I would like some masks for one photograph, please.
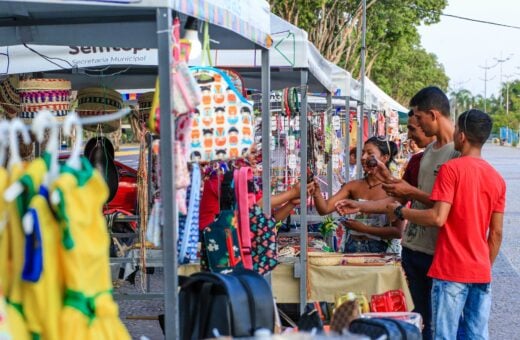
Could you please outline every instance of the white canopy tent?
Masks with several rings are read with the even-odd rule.
[[[74,1],[62,0],[5,0],[0,3],[0,46],[9,46],[25,44],[40,45],[124,47],[131,48],[158,48],[158,70],[162,94],[169,94],[172,90],[170,74],[171,54],[171,36],[173,11],[186,15],[190,15],[209,22],[214,35],[221,34],[219,48],[262,48],[262,91],[266,94],[262,106],[263,111],[269,113],[269,52],[269,6],[265,0],[251,0],[246,3],[239,0],[218,1],[214,0],[126,0],[78,0]],[[165,301],[165,321],[166,339],[175,339],[179,337],[178,321],[176,233],[178,229],[175,199],[176,191],[173,179],[175,175],[175,166],[172,147],[175,130],[170,113],[161,116],[161,143],[160,148],[161,168],[172,170],[162,172],[161,181],[161,195],[164,212],[163,252],[165,279],[165,293],[160,295]],[[170,96],[162,95],[160,99],[160,105],[163,112],[171,112],[172,104]],[[269,147],[264,147],[262,152],[267,163],[269,158]],[[264,131],[268,136],[270,118],[264,119],[265,125]],[[11,60],[6,61],[9,65]]]

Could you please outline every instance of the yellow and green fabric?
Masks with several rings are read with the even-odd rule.
[[[102,212],[102,207],[108,196],[108,189],[101,175],[93,169],[88,160],[82,158],[82,170],[72,169],[66,165],[62,166],[60,177],[51,185],[51,193],[56,192],[60,196],[59,204],[53,205],[53,209],[58,217],[62,238],[62,244],[59,248],[61,261],[63,266],[65,288],[64,303],[61,313],[60,322],[61,338],[78,340],[95,339],[119,340],[130,339],[128,332],[118,317],[118,307],[112,296],[112,286],[109,262],[109,237],[105,219]]]

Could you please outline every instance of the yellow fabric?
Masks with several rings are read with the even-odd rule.
[[[106,339],[131,339],[128,333],[118,316],[118,305],[113,301],[112,294],[102,294],[112,289],[109,261],[109,237],[105,219],[102,213],[102,207],[108,196],[108,189],[102,177],[98,172],[94,171],[92,175],[84,184],[79,182],[76,175],[69,173],[63,173],[55,182],[51,191],[57,190],[61,193],[62,201],[67,219],[59,222],[64,224],[68,220],[73,241],[73,247],[67,250],[63,246],[59,247],[61,260],[63,264],[65,289],[75,292],[80,292],[88,298],[93,300],[94,318],[90,318],[77,308],[66,304],[62,309],[60,321],[62,339],[84,340],[89,339],[101,340]],[[59,205],[53,208],[59,214]]]
[[[24,255],[23,248],[24,250],[25,240],[20,218],[15,201],[8,204],[7,208],[8,214],[8,222],[1,241],[0,252],[0,273],[5,281],[3,281],[5,294],[8,302],[7,307],[7,316],[14,340],[23,340],[30,339],[23,315],[20,310],[22,301],[21,280],[21,275],[23,267]],[[11,170],[9,183],[13,183],[19,179],[25,166],[22,164],[17,164]]]
[[[2,195],[0,198],[0,248],[1,246],[0,257],[4,259],[0,261],[0,339],[11,339],[11,332],[7,315],[7,307],[3,287],[3,282],[7,276],[6,270],[7,270],[5,261],[7,254],[3,252],[7,248],[3,241],[4,231],[6,230],[7,216],[7,206]],[[0,192],[4,192],[8,186],[9,180],[9,175],[5,168],[0,167]]]
[[[36,195],[31,201],[30,207],[36,211],[41,233],[43,253],[43,270],[38,282],[32,282],[22,281],[24,311],[28,328],[32,333],[40,335],[42,339],[49,340],[53,340],[64,339],[60,336],[59,327],[59,320],[63,302],[62,296],[63,288],[58,252],[60,235],[59,234],[58,224],[52,213],[45,197],[41,195]]]

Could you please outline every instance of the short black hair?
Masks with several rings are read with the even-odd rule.
[[[414,116],[414,112],[413,109],[408,112],[408,117],[410,117]]]
[[[422,89],[414,95],[410,102],[410,107],[417,107],[421,111],[425,111],[434,109],[439,111],[442,115],[446,117],[450,117],[450,105],[449,100],[445,93],[439,88],[435,86],[430,86]]]
[[[489,137],[492,129],[492,121],[489,115],[479,110],[475,109],[471,109],[466,111],[460,115],[457,122],[459,131],[464,132],[468,140],[471,144],[478,145],[483,145]]]

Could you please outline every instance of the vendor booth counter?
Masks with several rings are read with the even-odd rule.
[[[350,292],[364,293],[368,299],[373,295],[396,289],[402,290],[405,296],[408,310],[412,310],[414,306],[402,267],[397,264],[378,266],[322,266],[308,265],[308,281],[309,301],[319,301],[334,302],[338,294]],[[272,280],[273,294],[276,299],[277,303],[300,303],[300,289],[299,278],[295,277],[295,263],[280,263],[272,273]],[[188,276],[200,270],[199,264],[187,264],[179,267],[179,274]]]

